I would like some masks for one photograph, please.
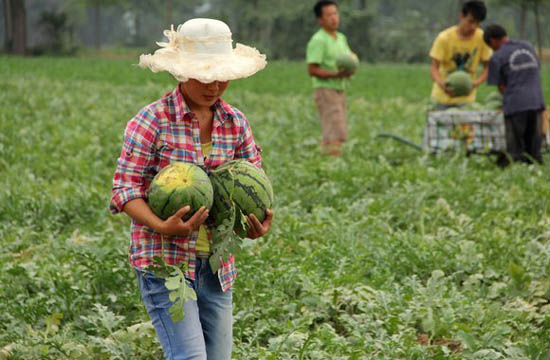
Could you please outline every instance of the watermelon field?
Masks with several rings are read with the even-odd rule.
[[[307,74],[303,63],[274,62],[256,76],[231,83],[224,98],[248,115],[257,141],[263,148],[263,165],[273,184],[275,196],[275,219],[268,237],[246,241],[236,257],[239,276],[234,289],[234,359],[550,359],[550,155],[546,153],[544,166],[515,165],[503,170],[494,165],[494,159],[485,155],[466,156],[461,152],[428,155],[377,134],[386,131],[421,143],[430,83],[428,65],[362,65],[353,80],[348,100],[350,138],[340,158],[325,157],[317,151],[320,131]],[[175,83],[167,74],[152,74],[133,65],[137,61],[88,58],[28,58],[0,57],[0,354],[0,359],[160,359],[162,354],[139,294],[135,277],[128,264],[129,220],[125,215],[112,216],[108,211],[112,177],[120,150],[124,125],[140,108],[173,89]],[[550,71],[545,70],[543,82],[548,101],[550,94]],[[492,89],[481,86],[481,98]]]

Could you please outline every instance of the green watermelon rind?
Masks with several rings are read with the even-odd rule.
[[[336,60],[336,65],[338,69],[338,70],[342,71],[349,72],[356,70],[359,65],[359,61],[356,55],[350,52],[348,53],[343,53],[338,56]]]
[[[212,207],[214,195],[212,185],[208,176],[201,168],[196,165],[182,162],[174,162],[165,167],[156,174],[147,192],[147,200],[152,211],[164,221],[183,207],[189,205],[191,209],[182,219],[188,220],[197,210],[204,206],[209,209]],[[189,168],[193,185],[189,186],[184,190],[172,189],[174,190],[166,190],[155,182],[169,169],[175,166],[184,166]]]
[[[485,103],[489,103],[498,102],[502,102],[502,96],[499,92],[495,91],[492,91],[491,93],[487,95],[485,99]]]
[[[220,166],[210,173],[210,177],[214,191],[214,204],[210,213],[214,217],[215,223],[220,223],[224,220],[215,215],[225,212],[233,203],[237,206],[238,211],[245,215],[253,213],[261,223],[265,218],[265,210],[273,206],[273,191],[271,183],[264,171],[249,162],[245,160],[233,160]],[[236,230],[242,230],[239,221],[241,216],[237,216],[235,223]],[[263,191],[259,191],[256,189],[263,189]]]
[[[210,176],[214,194],[214,199],[212,207],[210,213],[214,219],[215,226],[219,225],[223,222],[224,218],[219,214],[227,214],[233,205],[231,199],[232,189],[220,178],[224,175],[222,174],[215,176]]]
[[[466,72],[461,70],[457,70],[450,74],[446,79],[445,84],[453,90],[453,96],[464,96],[469,94],[472,88],[472,83],[470,74]]]
[[[499,110],[501,109],[503,105],[501,101],[495,100],[494,101],[488,102],[485,105],[484,103],[484,108],[494,110]]]

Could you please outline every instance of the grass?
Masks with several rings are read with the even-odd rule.
[[[322,157],[317,150],[320,131],[303,63],[276,62],[252,78],[232,82],[224,98],[247,114],[258,143],[263,147],[264,166],[272,180],[276,197],[276,218],[270,235],[258,241],[247,241],[236,259],[240,275],[234,290],[234,359],[550,359],[548,347],[550,324],[550,186],[547,180],[549,157],[543,166],[516,165],[503,171],[497,168],[490,157],[452,153],[429,157],[403,145],[375,137],[380,132],[397,133],[420,144],[426,115],[424,106],[431,87],[427,65],[364,65],[357,74],[347,102],[351,137],[340,159]],[[126,122],[142,107],[171,90],[175,84],[166,74],[153,74],[132,66],[128,60],[41,58],[24,59],[0,57],[0,128],[0,243],[3,249],[0,255],[0,355],[10,353],[12,359],[59,358],[128,359],[159,359],[160,350],[139,297],[134,275],[127,263],[129,221],[125,215],[112,216],[107,212],[112,177]],[[546,94],[550,94],[550,73],[543,77]],[[491,90],[482,86],[480,97]]]

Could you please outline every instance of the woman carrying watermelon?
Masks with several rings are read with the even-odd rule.
[[[220,99],[230,80],[249,77],[266,66],[265,56],[253,48],[238,44],[233,48],[230,29],[224,22],[211,19],[192,19],[177,28],[163,32],[170,42],[158,44],[162,47],[152,55],[141,55],[140,66],[149,68],[154,72],[167,71],[178,80],[178,86],[160,99],[145,107],[127,124],[121,153],[114,176],[110,208],[113,213],[125,212],[132,218],[129,262],[136,271],[142,299],[153,322],[166,359],[231,359],[232,335],[232,297],[231,288],[236,276],[233,256],[221,264],[216,274],[212,273],[208,259],[210,254],[208,232],[203,222],[208,218],[208,208],[202,207],[186,221],[182,219],[191,209],[187,205],[165,220],[154,214],[147,202],[146,192],[155,174],[172,162],[184,162],[197,165],[206,170],[214,169],[222,164],[235,159],[244,159],[261,168],[261,157],[247,119],[239,110]],[[164,280],[150,271],[154,257],[160,257],[165,264],[183,266],[185,277],[196,293],[196,300],[188,300],[183,303],[185,315],[182,321],[173,321],[168,310],[173,304]],[[254,239],[262,236],[269,231],[273,214],[272,210],[266,210],[266,218],[262,223],[253,215],[246,217],[249,225],[247,237]]]

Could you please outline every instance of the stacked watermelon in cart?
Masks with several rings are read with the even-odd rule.
[[[432,110],[428,112],[428,116],[425,128],[423,146],[426,151],[433,152],[460,148],[465,150],[469,153],[498,153],[506,150],[506,145],[504,119],[502,111],[502,96],[497,92],[492,92],[480,103],[475,102],[441,111]]]

